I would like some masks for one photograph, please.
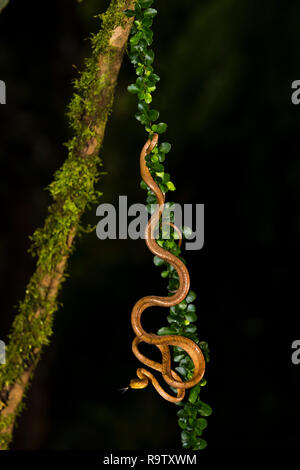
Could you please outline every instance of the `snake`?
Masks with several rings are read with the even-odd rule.
[[[178,275],[180,285],[173,295],[165,297],[150,295],[142,298],[136,302],[131,313],[131,324],[136,336],[132,343],[132,352],[139,361],[150,368],[160,372],[165,383],[177,391],[176,397],[165,391],[156,378],[150,371],[142,367],[138,368],[136,372],[137,378],[131,379],[129,385],[130,389],[144,389],[150,381],[160,396],[166,400],[174,403],[182,401],[185,395],[185,391],[199,383],[203,377],[205,370],[205,359],[200,347],[192,340],[186,337],[178,335],[167,335],[161,336],[145,331],[142,326],[141,321],[142,314],[146,309],[154,306],[163,307],[171,307],[177,305],[185,299],[189,291],[190,285],[189,273],[184,263],[175,255],[158,245],[154,236],[155,228],[161,219],[165,202],[165,195],[153,178],[146,162],[146,157],[158,143],[158,133],[153,133],[152,137],[147,140],[140,154],[140,170],[141,178],[157,198],[157,206],[146,226],[145,233],[145,241],[148,248],[152,253],[174,267]],[[171,367],[171,359],[170,346],[181,348],[189,355],[194,365],[193,376],[185,382]],[[161,351],[162,362],[160,363],[146,357],[140,352],[138,346],[142,342],[156,346]],[[182,232],[173,224],[169,223],[178,233]]]

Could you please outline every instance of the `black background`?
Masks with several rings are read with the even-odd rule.
[[[191,275],[191,285],[198,295],[196,300],[199,336],[209,344],[211,356],[201,397],[214,408],[204,435],[210,449],[296,449],[299,438],[300,399],[299,367],[291,363],[291,343],[300,337],[298,290],[299,243],[299,148],[300,108],[291,103],[291,82],[300,78],[299,47],[299,1],[290,0],[285,8],[277,2],[234,0],[165,0],[154,4],[159,13],[154,24],[155,69],[161,78],[153,104],[169,127],[163,138],[173,144],[166,164],[178,191],[167,196],[180,203],[205,203],[205,243],[202,250],[184,252]],[[124,449],[133,450],[181,447],[175,406],[162,400],[152,388],[120,394],[119,388],[127,385],[139,364],[131,352],[130,312],[137,299],[149,293],[165,295],[165,284],[142,240],[99,240],[92,232],[78,240],[69,267],[69,277],[60,296],[63,306],[57,311],[51,345],[45,351],[28,395],[27,406],[15,434],[13,449]],[[0,234],[1,302],[0,339],[5,339],[28,280],[34,269],[34,261],[27,252],[30,244],[28,237],[43,223],[51,199],[45,189],[67,155],[62,143],[70,136],[65,112],[72,93],[71,83],[89,52],[88,36],[99,29],[99,20],[92,17],[106,10],[109,1],[86,0],[80,5],[74,0],[57,0],[50,3],[12,0],[0,16],[0,77],[7,85],[7,105],[0,108],[1,130],[0,158],[2,227]],[[138,154],[147,137],[135,118],[136,98],[125,89],[134,79],[133,67],[125,56],[118,82],[113,111],[108,124],[101,153],[107,174],[98,185],[104,194],[99,201],[117,204],[119,195],[127,195],[129,204],[145,201],[145,194],[139,187]],[[151,309],[145,315],[145,327],[152,331],[166,324],[165,312]],[[95,206],[85,217],[85,223],[97,224]]]

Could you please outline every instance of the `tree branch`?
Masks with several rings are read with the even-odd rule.
[[[86,60],[85,68],[75,83],[75,92],[68,111],[70,124],[75,136],[67,143],[68,157],[60,170],[56,172],[54,180],[49,187],[53,200],[43,228],[37,230],[32,237],[32,253],[37,256],[37,267],[27,286],[24,300],[20,303],[18,312],[13,323],[6,352],[6,364],[0,365],[0,450],[6,450],[10,444],[16,417],[21,413],[24,395],[40,357],[43,347],[48,344],[52,331],[53,314],[57,309],[57,296],[63,282],[67,263],[72,250],[82,214],[88,205],[96,201],[99,195],[95,188],[95,183],[99,180],[101,161],[98,155],[102,143],[107,120],[111,110],[116,83],[133,18],[127,18],[123,12],[134,7],[134,0],[112,0],[105,14],[101,15],[102,26],[98,34],[92,37],[92,56]]]

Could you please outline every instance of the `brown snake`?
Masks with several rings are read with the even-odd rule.
[[[136,335],[132,344],[132,350],[137,359],[149,367],[162,373],[162,376],[166,383],[177,390],[177,395],[176,397],[169,394],[162,388],[153,374],[144,368],[138,368],[137,373],[138,379],[131,379],[129,387],[135,389],[145,388],[150,381],[160,395],[165,399],[171,402],[180,402],[184,398],[185,390],[194,386],[202,379],[205,371],[205,362],[203,354],[200,348],[195,342],[188,338],[176,335],[171,335],[161,336],[146,332],[141,325],[141,316],[144,310],[153,306],[171,307],[176,305],[183,301],[189,292],[190,284],[190,280],[188,271],[184,263],[177,257],[157,244],[155,240],[154,233],[155,228],[160,220],[164,207],[165,197],[161,190],[152,177],[145,160],[146,155],[150,153],[156,145],[158,141],[158,134],[154,134],[152,140],[148,139],[141,152],[140,157],[140,168],[141,176],[143,180],[156,196],[158,206],[148,222],[145,233],[145,240],[148,247],[151,252],[171,265],[175,268],[179,277],[179,287],[175,294],[167,297],[153,296],[153,295],[141,298],[134,306],[132,310],[131,319],[132,327]],[[185,382],[182,379],[176,372],[171,369],[171,361],[170,346],[176,346],[181,348],[189,355],[193,362],[194,366],[193,377]],[[161,364],[144,356],[138,349],[138,344],[142,342],[154,345],[161,351],[162,357],[162,362]],[[178,228],[170,223],[177,232],[179,232]]]

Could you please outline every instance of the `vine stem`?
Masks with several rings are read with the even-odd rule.
[[[54,201],[49,208],[49,214],[46,219],[44,227],[39,233],[37,268],[27,286],[25,298],[13,323],[7,347],[6,363],[0,366],[0,450],[7,450],[10,444],[16,419],[22,408],[25,392],[33,375],[35,368],[39,361],[43,346],[49,344],[53,314],[57,309],[57,296],[65,276],[64,275],[78,229],[81,216],[91,200],[85,192],[91,194],[97,179],[97,168],[100,162],[98,155],[103,139],[107,120],[111,110],[117,79],[133,19],[125,16],[123,11],[134,7],[134,0],[112,0],[106,12],[102,16],[102,26],[100,32],[93,39],[94,59],[86,62],[86,83],[77,82],[77,91],[69,108],[70,124],[74,131],[75,135],[68,145],[69,152],[66,161],[54,180],[56,191],[50,189]],[[73,179],[85,176],[85,185],[75,180],[73,188],[69,174],[74,168]],[[57,185],[64,181],[63,187]]]

